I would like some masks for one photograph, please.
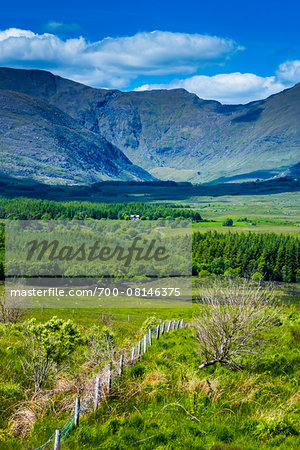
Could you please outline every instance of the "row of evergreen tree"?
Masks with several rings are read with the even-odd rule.
[[[300,281],[300,246],[298,237],[286,234],[268,233],[238,233],[234,232],[226,233],[222,233],[214,231],[203,233],[197,232],[193,234],[193,275],[204,275],[209,273],[221,275],[234,276],[251,276],[257,279],[291,282]]]
[[[102,219],[127,219],[132,215],[139,215],[141,219],[145,219],[156,220],[161,218],[170,219],[184,218],[196,221],[202,221],[201,217],[198,212],[188,209],[166,205],[156,205],[136,202],[128,203],[98,203],[74,201],[64,202],[34,199],[24,198],[17,198],[13,199],[0,199],[0,218],[5,219],[36,220],[42,219],[45,220],[67,220]]]

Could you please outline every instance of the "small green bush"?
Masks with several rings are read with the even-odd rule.
[[[161,323],[161,320],[156,317],[156,315],[152,315],[154,316],[147,317],[145,321],[143,323],[141,327],[141,331],[145,333],[150,329],[154,328]]]
[[[233,226],[233,220],[230,218],[226,218],[222,225],[223,226],[227,226],[229,227]]]

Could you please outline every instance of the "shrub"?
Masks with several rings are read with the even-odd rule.
[[[260,334],[264,331],[268,331],[276,325],[277,310],[273,303],[273,297],[267,289],[263,289],[259,286],[257,287],[245,280],[243,283],[231,281],[225,288],[217,284],[209,290],[206,298],[202,299],[204,304],[201,308],[201,311],[195,321],[197,332],[196,337],[199,343],[201,353],[205,359],[204,363],[199,366],[203,368],[218,363],[224,364],[230,367],[241,367],[242,359],[246,356],[253,355],[258,356],[261,352],[264,341]]]
[[[9,323],[16,324],[26,313],[26,309],[22,308],[20,303],[18,299],[16,298],[9,298],[7,303],[5,300],[4,296],[0,296],[0,322],[5,323]]]
[[[115,337],[113,332],[106,326],[101,328],[94,326],[89,334],[88,339],[88,348],[85,355],[89,362],[97,366],[101,366],[102,363],[109,360],[111,361],[113,358],[115,350]]]
[[[141,327],[141,331],[145,333],[150,329],[151,329],[157,326],[162,321],[159,319],[154,315],[153,316],[147,317],[145,321],[143,323]]]
[[[229,227],[233,226],[233,220],[230,218],[226,218],[222,225],[223,226],[229,226]]]
[[[82,339],[79,331],[76,326],[71,320],[65,321],[54,316],[47,322],[43,324],[37,324],[35,319],[31,319],[28,324],[25,334],[25,338],[24,342],[27,353],[27,357],[23,364],[24,371],[28,378],[34,381],[36,391],[40,390],[44,382],[55,367],[59,365],[66,360],[69,355],[75,350],[77,344],[82,343]]]

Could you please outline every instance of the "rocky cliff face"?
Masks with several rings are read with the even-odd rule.
[[[0,90],[0,133],[1,173],[17,176],[28,177],[49,183],[86,183],[104,180],[149,180],[153,179],[146,171],[132,164],[126,156],[116,147],[101,136],[90,131],[83,127],[75,120],[60,110],[49,104],[32,97],[15,92]]]

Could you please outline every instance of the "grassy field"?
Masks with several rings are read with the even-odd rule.
[[[280,193],[280,194],[253,196],[226,196],[215,198],[207,198],[203,197],[196,199],[189,203],[191,207],[197,209],[204,220],[215,220],[215,222],[211,222],[195,224],[196,228],[213,228],[220,227],[227,217],[233,218],[235,230],[252,231],[260,231],[289,232],[300,233],[300,210],[299,193]],[[237,221],[247,217],[248,221]]]
[[[202,359],[192,328],[175,331],[163,337],[153,345],[135,366],[126,368],[123,377],[114,381],[111,395],[102,402],[97,414],[88,414],[81,418],[81,425],[63,442],[63,449],[179,449],[209,449],[213,450],[232,449],[296,449],[300,447],[299,432],[299,418],[300,332],[299,311],[294,305],[299,305],[300,293],[299,283],[276,283],[275,295],[284,305],[278,323],[266,336],[270,344],[267,353],[251,364],[247,360],[243,370],[237,371],[218,365],[199,370]],[[117,353],[129,348],[143,336],[141,328],[145,319],[154,314],[159,320],[182,319],[191,322],[199,310],[195,304],[190,308],[153,308],[142,309],[138,299],[133,308],[79,309],[53,309],[41,308],[29,310],[19,324],[0,324],[0,450],[20,449],[31,450],[46,442],[55,429],[61,428],[70,416],[76,395],[82,391],[84,385],[97,375],[97,370],[89,365],[85,357],[86,343],[79,345],[69,359],[47,382],[40,393],[34,393],[33,384],[24,374],[22,362],[26,355],[24,344],[24,333],[29,319],[33,317],[42,324],[55,316],[76,323],[84,337],[92,332],[94,326],[101,327],[106,326],[114,333]],[[299,189],[291,192],[280,191],[264,193],[263,186],[253,184],[252,191],[237,193],[234,185],[226,192],[219,188],[182,187],[174,188],[148,187],[141,192],[140,187],[102,186],[93,192],[88,188],[68,190],[67,199],[113,202],[118,201],[141,201],[155,204],[166,203],[196,209],[206,221],[192,224],[196,231],[216,230],[222,232],[245,231],[287,233],[297,234],[300,230]],[[194,300],[204,295],[208,285],[215,280],[211,278],[194,278],[193,295]],[[233,227],[222,227],[225,218],[233,218]],[[56,200],[60,194],[54,189],[51,195]],[[20,196],[29,192],[20,188]],[[15,195],[15,185],[10,192]]]
[[[203,232],[215,230],[219,232],[248,232],[267,233],[273,232],[278,233],[299,234],[300,228],[298,222],[290,223],[284,223],[280,220],[272,219],[268,219],[264,220],[259,218],[255,221],[255,225],[252,225],[251,222],[240,222],[233,219],[233,226],[229,227],[227,226],[223,226],[223,223],[226,218],[222,220],[218,220],[196,223],[193,224],[193,230]],[[232,218],[232,215],[228,215],[229,218]]]
[[[126,368],[123,378],[114,380],[112,393],[102,404],[96,415],[92,413],[82,417],[80,427],[65,440],[62,448],[83,449],[101,448],[112,449],[139,448],[144,449],[182,448],[195,449],[265,449],[269,448],[296,449],[299,445],[298,413],[299,347],[300,338],[299,315],[295,309],[285,308],[281,313],[281,320],[269,335],[270,347],[261,359],[239,371],[233,371],[221,366],[214,366],[200,370],[201,359],[193,329],[178,330],[162,337],[150,349],[135,366]],[[70,416],[68,405],[72,405],[78,389],[97,373],[89,368],[84,358],[84,345],[78,347],[67,365],[60,370],[55,380],[50,380],[40,394],[33,394],[32,385],[24,376],[21,364],[25,351],[23,345],[23,325],[1,325],[1,341],[0,378],[1,400],[0,449],[32,449],[45,442],[55,429],[60,428]],[[107,326],[115,333],[118,348],[125,348],[134,343],[142,336],[141,326],[146,316],[154,314],[160,319],[183,318],[190,322],[198,307],[188,310],[160,310],[143,311],[139,309],[121,310],[105,310],[105,315],[99,310],[76,310],[74,319],[71,310],[34,310],[23,321],[34,315],[41,323],[49,320],[54,314],[64,319],[72,319],[84,334],[94,325]]]

